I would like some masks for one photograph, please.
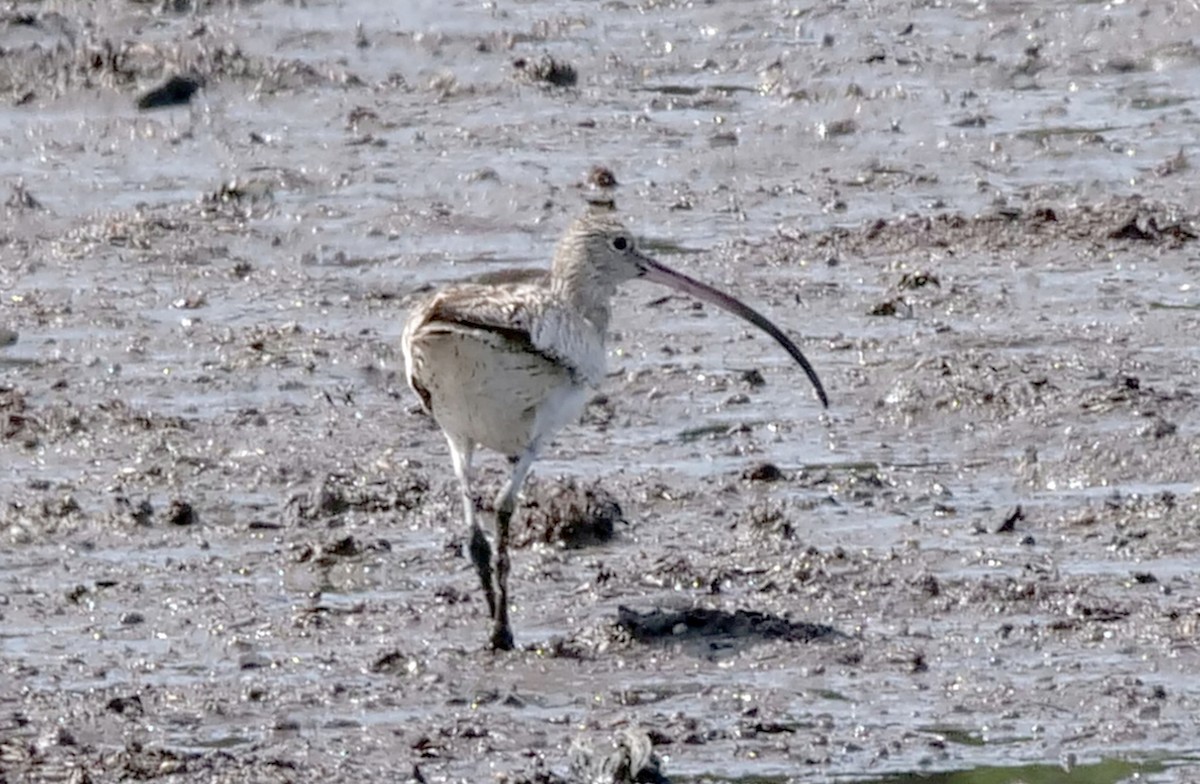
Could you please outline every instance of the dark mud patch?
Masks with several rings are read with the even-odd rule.
[[[741,610],[731,612],[699,607],[677,610],[658,609],[642,612],[623,606],[618,608],[617,625],[628,632],[639,642],[690,641],[705,639],[714,644],[736,645],[771,640],[806,643],[839,635],[832,626],[802,622],[797,622],[762,612]]]
[[[192,98],[204,85],[204,79],[179,75],[174,75],[158,86],[140,96],[137,100],[137,108],[141,110],[149,110],[184,105],[190,102]]]
[[[568,549],[576,549],[607,543],[615,537],[618,523],[625,523],[621,507],[615,496],[603,487],[599,481],[585,484],[573,479],[557,482],[530,481],[525,492],[514,543],[518,547],[526,547],[536,543],[559,545]]]

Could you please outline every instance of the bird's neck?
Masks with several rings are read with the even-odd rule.
[[[564,254],[560,250],[551,269],[550,288],[553,295],[568,308],[590,321],[600,332],[602,339],[608,328],[611,316],[611,300],[616,291],[616,286],[602,275],[591,265],[580,263],[568,253]]]
[[[555,297],[573,312],[582,316],[592,323],[602,335],[606,334],[611,318],[611,299],[616,290],[602,282],[582,277],[576,277],[563,279],[556,276],[551,279],[551,291]]]

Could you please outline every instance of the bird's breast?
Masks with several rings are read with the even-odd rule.
[[[536,320],[531,331],[531,339],[540,350],[558,358],[569,367],[581,382],[594,387],[600,384],[606,372],[606,352],[604,331],[584,317],[563,307],[551,307],[545,309]]]

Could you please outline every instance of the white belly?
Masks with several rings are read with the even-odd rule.
[[[503,336],[483,330],[436,324],[419,328],[406,347],[408,377],[427,391],[432,415],[447,433],[510,456],[519,455],[533,445],[541,446],[566,424],[578,418],[586,402],[589,390],[585,382],[561,365],[541,355],[527,351]]]

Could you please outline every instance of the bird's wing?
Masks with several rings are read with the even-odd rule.
[[[458,285],[442,290],[432,297],[422,309],[421,326],[443,325],[485,331],[501,336],[514,344],[514,348],[532,353],[541,353],[532,338],[532,332],[536,328],[530,293],[523,292],[524,286]],[[553,361],[559,361],[559,357],[547,356]]]
[[[516,350],[542,357],[565,370],[580,383],[597,384],[603,375],[603,337],[580,318],[554,303],[548,289],[541,285],[520,283],[507,285],[464,284],[443,289],[414,310],[405,327],[406,342],[420,330],[439,328],[479,330],[501,337]]]

